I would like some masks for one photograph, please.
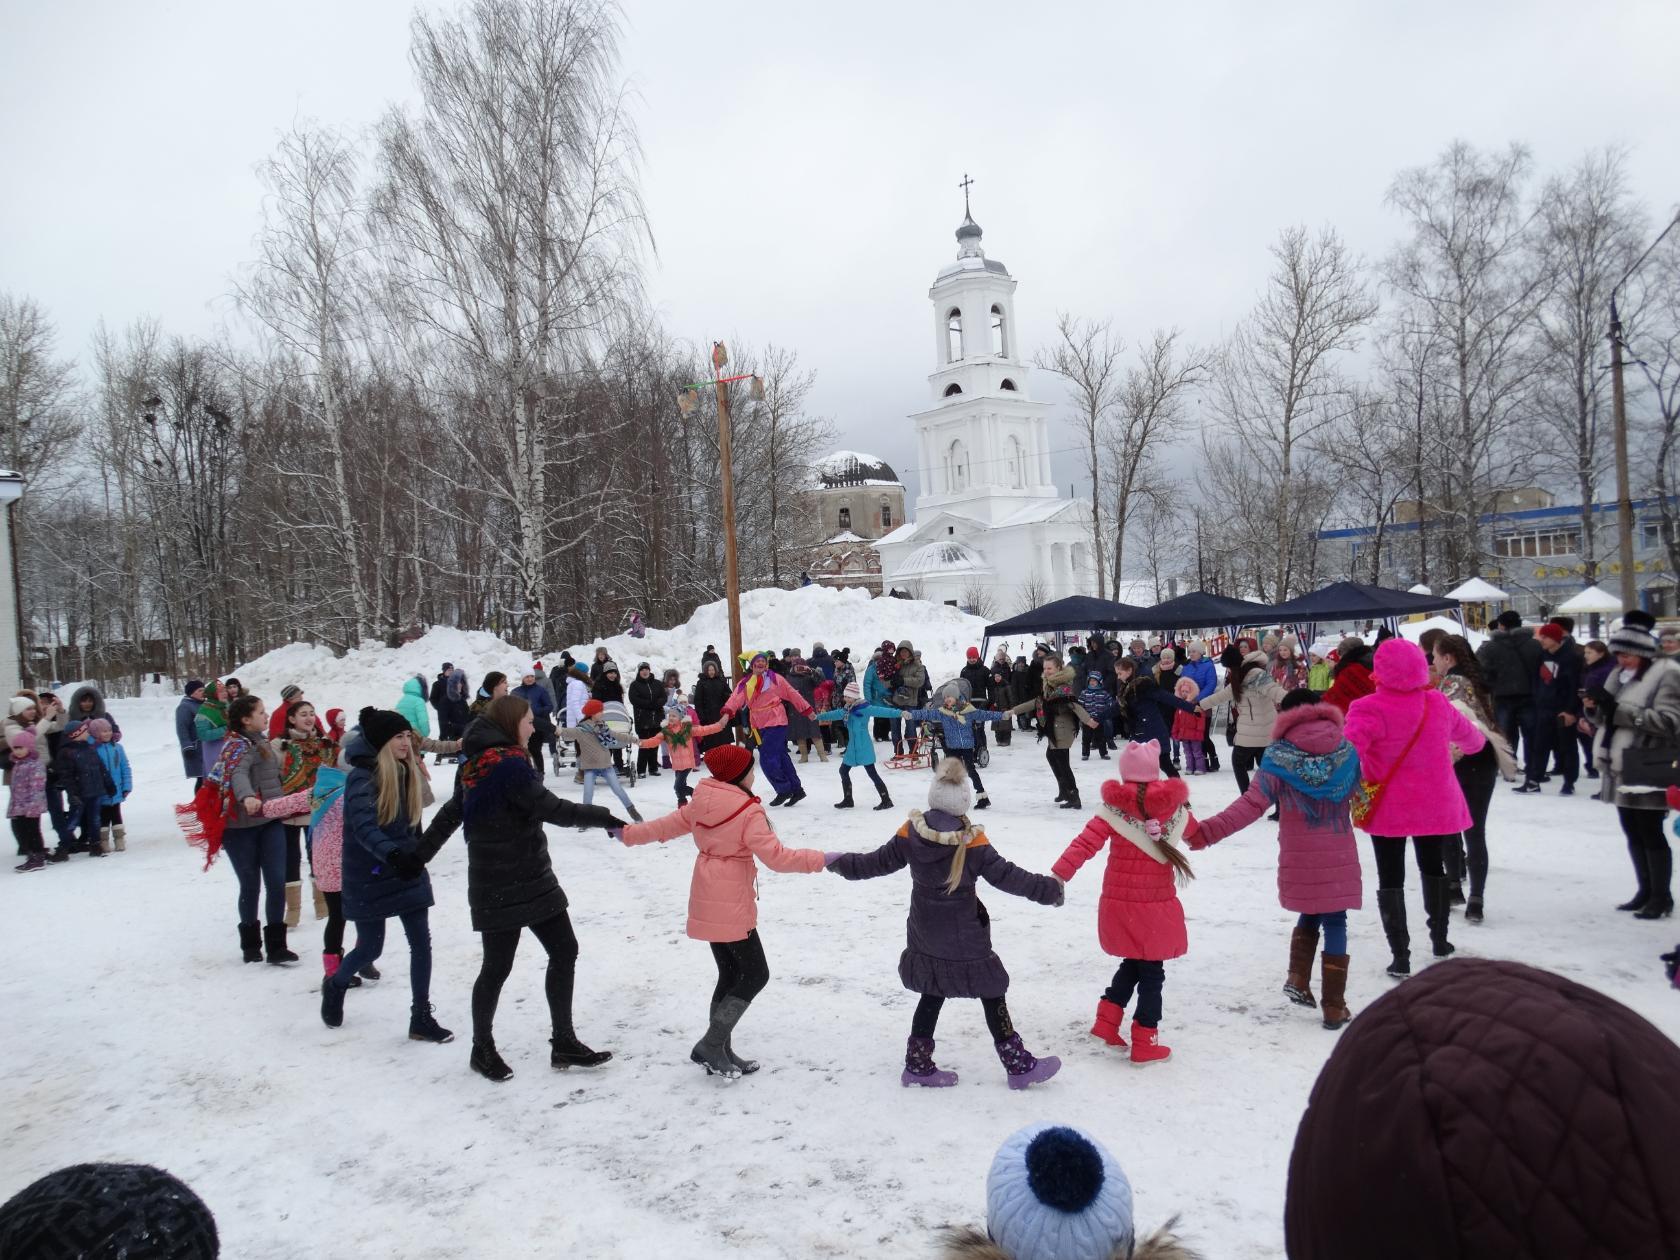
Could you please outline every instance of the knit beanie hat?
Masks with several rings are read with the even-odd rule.
[[[940,811],[958,817],[966,815],[972,807],[973,796],[964,762],[954,757],[946,757],[939,765],[928,793],[928,805],[930,809]]]
[[[591,718],[603,712],[604,706],[602,702],[593,698],[584,702],[581,708],[581,715],[585,718]]]
[[[213,1214],[188,1186],[166,1171],[146,1165],[118,1164],[79,1164],[57,1170],[25,1187],[0,1207],[0,1257],[29,1257],[33,1260],[81,1260],[85,1257],[124,1257],[128,1260],[214,1260],[219,1254],[219,1241]]]
[[[109,720],[102,718],[90,719],[88,724],[93,738],[103,740],[112,734],[113,728]]]
[[[966,659],[976,661],[980,659],[980,653],[978,647],[970,646],[966,652]]]
[[[1131,1185],[1121,1167],[1099,1143],[1073,1127],[1036,1123],[1019,1130],[1005,1141],[994,1158],[987,1179],[987,1227],[992,1240],[1013,1260],[1104,1260],[1131,1254],[1135,1238]]]
[[[183,695],[189,696],[194,692],[205,686],[203,680],[193,679],[189,679],[186,683],[183,689]]]
[[[11,701],[9,707],[10,716],[17,717],[32,707],[37,707],[37,701],[26,696],[15,696]]]
[[[1658,650],[1658,642],[1654,633],[1654,618],[1640,610],[1625,615],[1620,626],[1610,637],[1607,646],[1611,653],[1628,653],[1649,659],[1656,657]]]
[[[281,698],[282,702],[290,702],[293,698],[302,695],[302,688],[295,684],[288,684],[281,689]]]
[[[1371,1003],[1343,1032],[1311,1091],[1289,1162],[1285,1216],[1287,1254],[1294,1260],[1411,1260],[1426,1256],[1497,1256],[1520,1260],[1580,1260],[1584,1257],[1680,1256],[1680,1161],[1674,1157],[1674,1134],[1680,1131],[1680,1049],[1653,1025],[1612,998],[1560,976],[1513,962],[1458,958],[1429,968]]]
[[[704,760],[708,771],[717,779],[733,783],[741,779],[753,766],[753,755],[748,749],[736,744],[726,744],[713,748],[705,754]]]
[[[27,758],[34,755],[36,748],[36,737],[33,731],[27,728],[23,728],[10,734],[7,739],[15,758]]]
[[[66,723],[62,732],[63,738],[72,739],[83,733],[85,728],[91,733],[88,723],[81,719],[72,719]]]
[[[857,682],[853,680],[846,683],[842,690],[842,698],[845,705],[849,706],[857,703],[861,698],[861,691]]]
[[[1176,651],[1171,647],[1163,647],[1160,652],[1160,664],[1164,667],[1168,667],[1176,663]]]
[[[395,711],[364,707],[358,715],[358,723],[363,737],[370,742],[377,752],[393,739],[412,729],[407,719]]]
[[[1154,739],[1145,743],[1129,742],[1121,751],[1118,758],[1118,768],[1121,781],[1126,783],[1151,782],[1159,779],[1161,775],[1159,743]]]
[[[1550,621],[1535,630],[1536,637],[1546,638],[1558,643],[1562,642],[1567,635],[1562,626],[1554,621]]]

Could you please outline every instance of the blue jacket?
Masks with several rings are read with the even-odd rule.
[[[921,708],[905,711],[902,716],[924,721],[937,721],[942,725],[944,745],[948,749],[971,749],[975,746],[974,733],[977,725],[1004,719],[1002,712],[973,708],[960,715],[942,708]]]
[[[346,777],[343,798],[342,893],[344,918],[352,921],[390,918],[431,906],[434,901],[429,876],[424,872],[415,880],[403,880],[389,863],[390,855],[399,848],[418,853],[421,842],[416,820],[410,821],[400,812],[386,827],[378,824],[376,751],[358,730],[350,736],[343,753],[351,768]]]
[[[1079,701],[1085,708],[1092,718],[1101,723],[1112,714],[1114,707],[1114,698],[1103,686],[1092,687],[1088,685],[1078,696]]]
[[[866,669],[862,683],[863,700],[870,704],[885,704],[890,700],[891,690],[880,678],[873,660]],[[903,714],[895,713],[893,717],[899,717]]]
[[[848,741],[841,764],[854,767],[874,764],[876,759],[870,724],[872,718],[893,719],[903,717],[902,711],[860,702],[849,709],[837,708],[818,714],[815,720],[822,722],[842,721],[846,723]]]
[[[539,733],[547,733],[554,728],[553,716],[555,711],[552,692],[543,683],[534,683],[529,686],[522,685],[512,689],[511,694],[523,699],[531,706],[535,727]]]
[[[1163,750],[1171,743],[1171,726],[1166,714],[1172,710],[1199,712],[1198,704],[1180,699],[1171,692],[1159,686],[1152,677],[1146,675],[1135,680],[1129,687],[1127,693],[1131,719],[1130,741],[1145,743],[1152,739],[1158,741]]]
[[[205,771],[202,759],[202,749],[196,729],[195,718],[201,702],[184,696],[175,711],[175,725],[177,741],[181,752],[185,777],[195,779],[203,777]]]
[[[1198,700],[1204,699],[1218,689],[1218,676],[1215,664],[1204,656],[1201,660],[1183,663],[1180,667],[1180,674],[1195,681],[1199,690]]]
[[[122,746],[114,740],[94,745],[98,757],[113,786],[113,790],[103,798],[103,805],[117,805],[127,798],[133,790],[133,779],[129,761]]]

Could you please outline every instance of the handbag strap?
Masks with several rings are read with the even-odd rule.
[[[1371,812],[1371,817],[1367,819],[1367,823],[1373,821],[1375,814],[1380,808],[1389,781],[1411,752],[1427,722],[1428,714],[1427,710],[1428,698],[1426,693],[1423,700],[1424,711],[1421,715],[1416,729],[1399,755],[1390,767],[1387,776],[1382,780],[1384,791],[1377,801]]]

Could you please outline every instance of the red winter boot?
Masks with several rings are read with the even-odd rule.
[[[1131,1061],[1135,1064],[1146,1064],[1169,1059],[1171,1052],[1170,1048],[1158,1043],[1158,1029],[1144,1026],[1134,1020],[1132,1027]]]
[[[1095,1021],[1090,1031],[1091,1035],[1111,1046],[1126,1048],[1127,1044],[1119,1029],[1124,1016],[1124,1007],[1104,999],[1099,1001]]]

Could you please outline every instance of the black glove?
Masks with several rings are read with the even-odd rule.
[[[603,828],[609,831],[621,831],[626,828],[631,824],[618,818],[610,813],[608,813],[605,819],[600,824]]]
[[[385,863],[402,879],[411,881],[420,878],[425,870],[425,864],[417,853],[401,848],[393,849]]]

